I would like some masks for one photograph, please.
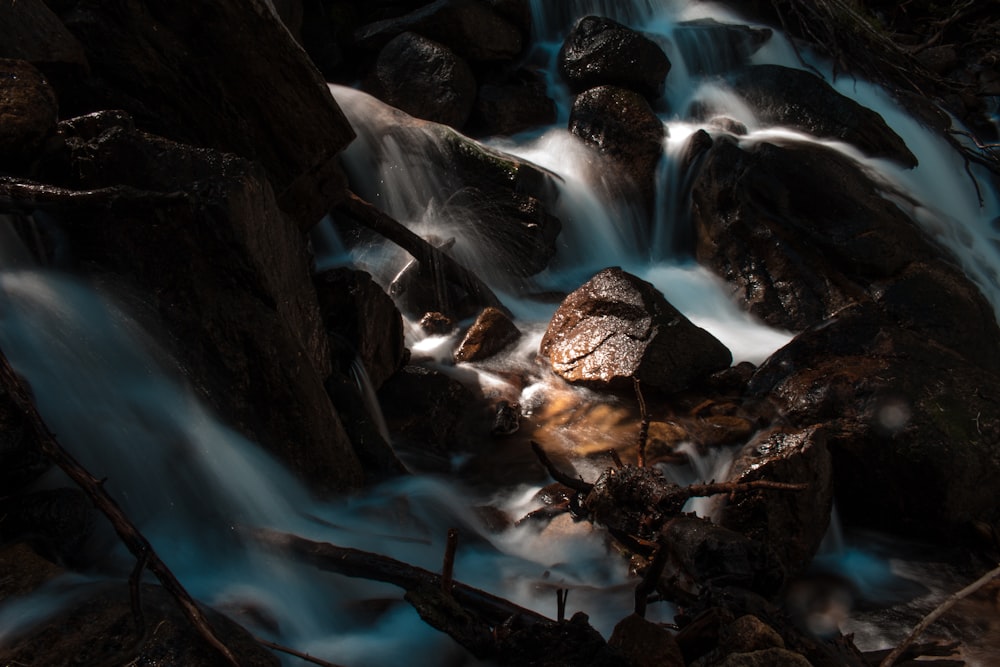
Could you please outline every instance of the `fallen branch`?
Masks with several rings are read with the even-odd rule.
[[[880,663],[879,667],[891,667],[900,656],[916,639],[925,630],[959,601],[970,595],[1000,576],[1000,565],[984,575],[968,586],[950,596],[918,623],[908,636]]]
[[[593,489],[593,485],[584,481],[579,477],[574,478],[560,471],[551,461],[540,444],[531,440],[531,446],[536,456],[554,480],[582,494],[587,494]]]
[[[305,661],[324,667],[341,667],[341,666],[312,656],[306,653],[300,652],[280,644],[258,637],[253,637],[256,642],[269,649],[291,655]]]
[[[448,279],[468,290],[482,306],[492,306],[511,316],[511,312],[503,305],[493,291],[474,274],[447,254],[426,241],[390,216],[355,194],[349,191],[344,199],[340,202],[335,210],[350,217],[375,232],[404,249],[424,266],[440,268]]]
[[[67,474],[88,496],[94,504],[111,522],[114,529],[129,551],[155,575],[165,590],[173,596],[185,616],[201,637],[219,653],[230,666],[239,667],[239,662],[227,646],[217,637],[205,615],[163,561],[158,556],[152,546],[104,488],[103,483],[87,471],[61,446],[45,424],[21,378],[10,365],[5,355],[0,350],[0,385],[7,389],[9,397],[24,415],[44,455]],[[137,600],[133,594],[133,604]]]

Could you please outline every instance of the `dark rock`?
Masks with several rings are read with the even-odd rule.
[[[899,136],[887,125],[881,116],[837,92],[821,78],[807,71],[775,65],[754,65],[739,70],[730,77],[730,85],[753,108],[759,123],[795,128],[817,137],[839,140],[852,144],[870,156],[889,158],[911,168],[917,166],[917,160]]]
[[[234,153],[262,164],[280,205],[304,230],[316,223],[343,194],[345,184],[335,157],[355,135],[307,55],[262,0],[249,3],[230,0],[192,6],[179,13],[173,3],[160,0],[137,2],[82,0],[58,11],[66,27],[82,44],[94,75],[60,91],[60,102],[76,115],[100,109],[127,109],[142,128],[174,140]]]
[[[4,489],[4,494],[12,494],[24,488],[41,476],[51,465],[50,461],[45,457],[23,412],[10,400],[7,387],[0,387],[0,488]]]
[[[25,542],[13,542],[0,546],[0,571],[3,575],[0,579],[0,603],[12,597],[26,596],[47,582],[65,573],[64,569],[40,555],[34,547]]]
[[[415,117],[459,128],[463,127],[468,119],[476,97],[477,84],[471,69],[464,61],[443,45],[410,32],[404,32],[389,41],[380,52],[366,86],[375,96]]]
[[[488,4],[475,0],[436,0],[400,17],[392,18],[363,26],[355,32],[355,41],[363,48],[370,50],[380,49],[390,40],[404,32],[413,32],[446,45],[459,55],[475,63],[490,63],[512,60],[520,54],[524,44],[520,30],[498,14]]]
[[[519,403],[512,403],[506,400],[499,400],[494,407],[494,419],[490,431],[491,435],[497,436],[510,435],[518,431],[520,426],[521,410]]]
[[[772,628],[757,617],[747,614],[737,618],[731,623],[724,625],[722,629],[720,642],[728,653],[745,653],[773,648],[784,648],[784,642],[779,634]]]
[[[692,218],[697,237],[696,258],[731,283],[749,310],[773,326],[798,330],[816,323],[858,299],[869,299],[869,287],[902,271],[909,263],[937,256],[941,251],[852,161],[833,150],[814,145],[762,143],[743,151],[731,137],[719,136],[705,158],[692,186]]]
[[[731,353],[708,332],[692,324],[650,284],[617,268],[609,268],[599,273],[567,297],[556,311],[541,342],[540,352],[550,358],[554,370],[567,381],[602,386],[631,386],[632,377],[639,379],[644,386],[669,392],[676,391],[709,374],[729,366],[732,361]]]
[[[66,29],[60,20],[49,8],[43,0],[18,0],[4,6],[4,19],[0,26],[0,58],[26,60],[49,76],[64,74],[82,75],[88,71],[88,64],[81,45]]]
[[[621,651],[633,667],[685,667],[684,658],[673,635],[662,626],[647,620],[635,614],[631,614],[616,625],[608,641],[609,645]]]
[[[453,320],[440,312],[427,312],[422,317],[418,324],[421,329],[428,335],[447,335],[455,328],[455,324]]]
[[[497,660],[499,664],[514,665],[530,665],[534,667],[577,667],[582,664],[591,667],[627,667],[630,663],[616,650],[608,646],[602,637],[590,624],[586,614],[577,611],[569,620],[553,623],[538,623],[512,633],[500,642]]]
[[[44,141],[55,132],[59,109],[55,92],[40,72],[28,62],[23,60],[0,59],[0,170],[12,171],[20,173],[26,172],[32,161],[36,159]]]
[[[663,152],[663,142],[666,136],[664,125],[644,98],[636,92],[622,88],[604,85],[586,91],[576,97],[569,117],[569,130],[611,160],[628,185],[636,190],[649,211],[655,198],[655,174]]]
[[[745,482],[761,479],[778,482],[807,484],[807,489],[800,491],[779,491],[766,489],[736,495],[724,508],[718,522],[723,526],[740,532],[768,546],[777,554],[788,573],[801,572],[811,561],[827,531],[833,502],[833,470],[825,434],[821,429],[811,428],[798,432],[780,428],[762,431],[741,449],[732,466],[728,481]]]
[[[712,127],[737,136],[744,136],[748,133],[748,129],[744,123],[727,116],[714,116],[708,119],[708,122]]]
[[[715,665],[717,667],[812,667],[812,663],[802,655],[783,648],[770,648],[763,650],[745,653],[736,653],[728,655],[725,659]]]
[[[511,319],[501,311],[495,308],[487,308],[478,316],[476,320],[466,333],[454,354],[454,359],[457,363],[478,361],[493,356],[518,339],[521,333]]]
[[[23,541],[30,543],[37,552],[55,563],[79,563],[83,559],[80,550],[95,528],[95,514],[93,504],[81,490],[73,488],[59,488],[28,493],[0,498],[0,543]]]
[[[373,388],[355,372],[349,375],[334,373],[323,384],[342,422],[344,429],[363,470],[366,485],[373,485],[386,479],[406,473],[407,469],[397,457],[389,441],[389,433],[384,428],[384,419]]]
[[[53,618],[43,621],[27,633],[0,647],[0,660],[5,664],[42,664],[55,666],[113,664],[183,665],[193,667],[215,667],[223,662],[220,654],[199,636],[174,599],[158,586],[146,584],[141,585],[140,597],[147,633],[137,638],[128,585],[124,581],[112,584],[102,583],[90,584],[77,591],[69,607]],[[251,634],[224,615],[209,609],[203,609],[208,621],[221,642],[233,652],[240,664],[249,667],[277,667],[279,659],[253,639]]]
[[[144,294],[177,345],[176,352],[196,385],[226,421],[276,455],[322,494],[353,488],[360,482],[360,468],[322,383],[331,371],[329,348],[310,274],[310,260],[301,231],[278,209],[272,191],[260,168],[235,156],[183,146],[139,132],[113,127],[92,140],[69,136],[65,172],[75,175],[74,189],[106,189],[110,196],[90,200],[70,197],[59,217],[79,262],[90,274],[104,276],[118,289]]]
[[[490,7],[498,14],[509,21],[519,29],[525,42],[532,36],[532,12],[530,0],[487,0]]]
[[[555,123],[557,115],[554,101],[548,96],[545,82],[541,74],[532,69],[523,68],[497,82],[484,82],[479,88],[469,125],[470,132],[476,136],[508,136],[530,129]]]
[[[992,522],[1000,518],[1000,492],[992,482],[1000,472],[1000,377],[974,361],[966,360],[918,332],[905,330],[887,322],[874,305],[847,308],[834,318],[797,336],[759,368],[748,388],[748,396],[766,401],[790,426],[803,428],[823,423],[833,461],[835,496],[839,512],[846,522],[924,538],[961,537],[973,521]]]
[[[366,272],[343,268],[336,268],[319,273],[314,278],[322,320],[337,367],[341,373],[349,372],[356,360],[361,362],[371,386],[376,390],[390,377],[400,370],[407,361],[407,352],[404,345],[404,333],[401,315],[392,300]]]
[[[669,547],[668,563],[660,582],[671,594],[671,599],[681,601],[695,599],[708,590],[735,587],[749,590],[767,598],[777,594],[784,581],[784,572],[778,558],[768,547],[741,534],[696,517],[679,517],[667,522],[662,531],[662,538]]]
[[[476,397],[459,382],[442,373],[413,365],[406,367],[382,386],[378,394],[390,432],[394,435],[396,443],[420,451],[428,451],[435,454],[446,454],[459,449],[467,444],[462,437],[463,421],[473,409]]]
[[[574,93],[578,93],[594,87],[608,85],[635,90],[652,102],[662,96],[665,85],[665,79],[670,69],[670,62],[660,46],[641,34],[610,19],[593,16],[586,16],[578,20],[562,46],[558,57],[560,72]]]
[[[771,29],[724,23],[710,18],[679,22],[671,35],[682,55],[689,73],[703,76],[725,73],[741,65],[746,64],[750,57],[770,39],[772,34]]]

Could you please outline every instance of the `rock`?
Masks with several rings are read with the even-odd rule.
[[[746,64],[750,57],[772,37],[771,29],[724,23],[710,18],[679,22],[671,35],[682,55],[689,73],[702,76],[726,73],[739,66]]]
[[[81,548],[93,532],[95,525],[95,511],[92,503],[83,492],[75,488],[59,488],[37,491],[0,498],[0,543],[23,541],[30,543],[35,551],[54,562],[63,563],[79,563],[81,559]]]
[[[784,641],[776,631],[757,617],[749,614],[737,618],[731,623],[724,625],[721,632],[721,643],[729,653],[746,653],[774,648],[784,648]]]
[[[647,210],[651,210],[655,196],[655,177],[658,165],[663,154],[663,142],[667,135],[664,126],[644,97],[634,91],[612,86],[600,86],[588,90],[575,97],[569,120],[569,130],[611,160],[616,171],[622,174],[627,187],[636,189]],[[630,193],[626,193],[625,198],[635,197]]]
[[[28,62],[22,60],[0,59],[0,170],[22,173],[27,171],[32,161],[37,158],[44,141],[55,132],[58,115],[58,105],[55,92],[40,72]]]
[[[66,29],[60,20],[49,8],[43,0],[18,0],[4,6],[4,19],[0,26],[0,59],[14,59],[27,61],[50,77],[55,76],[84,75],[88,69],[88,64],[81,45]]]
[[[455,324],[453,320],[440,312],[427,312],[421,318],[418,324],[421,330],[428,335],[435,335],[440,336],[448,334],[455,329]]]
[[[717,663],[717,667],[811,667],[812,663],[802,655],[783,648],[771,648],[763,650],[745,653],[737,653],[729,655],[722,662]]]
[[[673,635],[667,629],[632,613],[616,625],[608,642],[609,646],[616,648],[622,653],[633,667],[685,667],[684,658]]]
[[[478,316],[476,320],[466,333],[453,356],[456,363],[479,361],[495,355],[519,338],[521,333],[511,319],[501,311],[495,308],[487,308]]]
[[[361,362],[371,386],[376,390],[404,366],[408,357],[404,344],[404,334],[402,318],[393,301],[371,277],[368,273],[347,268],[335,268],[317,274],[314,278],[323,325],[338,368],[343,373],[349,372],[356,360]]]
[[[260,168],[236,156],[182,145],[126,128],[113,127],[92,138],[68,136],[64,173],[74,175],[73,190],[99,190],[103,195],[89,198],[69,195],[57,216],[82,267],[125,293],[142,294],[177,346],[175,352],[193,381],[226,422],[274,454],[322,495],[354,488],[360,483],[360,467],[322,383],[332,370],[329,349],[310,273],[310,259],[300,229],[278,209],[273,193]]]
[[[467,129],[475,136],[510,136],[530,129],[554,124],[557,117],[555,103],[548,95],[543,75],[534,69],[521,68],[509,76],[495,82],[486,81],[480,85],[469,124]]]
[[[864,107],[836,91],[818,76],[807,71],[775,65],[756,65],[743,68],[730,76],[730,85],[753,109],[760,123],[794,128],[817,137],[842,141],[852,144],[870,156],[888,158],[910,168],[917,166],[917,160],[902,140],[885,122],[879,114]]]
[[[773,326],[795,330],[813,325],[859,299],[869,299],[871,285],[897,274],[913,261],[923,261],[942,254],[925,233],[882,193],[854,162],[833,150],[814,145],[761,143],[743,151],[731,137],[717,136],[692,184],[692,219],[697,238],[696,258],[729,282],[749,310]]]
[[[992,522],[1000,518],[1000,491],[991,483],[1000,473],[1000,379],[995,373],[959,356],[919,332],[904,330],[887,321],[874,304],[852,306],[829,320],[800,334],[758,368],[747,389],[748,398],[766,401],[792,427],[806,428],[818,423],[824,425],[833,462],[835,499],[844,522],[930,539],[952,539],[965,535],[973,521]]]
[[[567,37],[558,55],[558,60],[560,72],[574,94],[594,87],[607,85],[634,90],[653,102],[662,96],[671,64],[660,46],[641,34],[610,19],[586,15],[578,20]]]
[[[3,575],[0,579],[0,603],[9,598],[27,596],[47,582],[65,573],[62,567],[39,555],[34,547],[25,542],[12,542],[0,546],[0,571]]]
[[[677,391],[713,372],[729,366],[732,361],[731,352],[709,333],[693,324],[665,300],[652,285],[615,267],[603,270],[567,297],[556,311],[541,341],[540,353],[549,357],[555,372],[568,381],[606,387],[631,387],[632,378],[638,378],[644,386],[668,392]]]
[[[53,465],[43,454],[31,428],[24,415],[9,398],[8,388],[0,385],[0,488],[4,489],[4,494],[13,494],[28,486]]]
[[[629,663],[619,652],[607,645],[602,637],[589,623],[589,617],[582,612],[576,612],[570,619],[554,623],[537,623],[515,631],[499,642],[497,663],[509,665],[530,665],[534,667],[576,667],[580,665],[591,667],[628,667]]]
[[[720,525],[742,533],[770,547],[777,554],[788,574],[802,572],[810,563],[827,531],[833,503],[833,473],[831,457],[826,445],[826,434],[818,427],[795,431],[782,428],[773,428],[759,433],[739,451],[732,465],[727,481],[746,482],[761,479],[778,482],[808,484],[804,491],[786,491],[764,490],[736,495],[723,509],[718,521]]]
[[[468,119],[476,97],[477,84],[471,69],[464,61],[443,45],[410,32],[404,32],[389,41],[380,52],[366,87],[377,97],[413,116],[461,129]]]
[[[141,584],[140,597],[147,633],[137,638],[127,582],[121,582],[88,584],[75,592],[68,608],[7,643],[0,650],[0,662],[11,664],[71,665],[76,664],[134,664],[183,665],[191,667],[215,667],[222,663],[219,653],[200,637],[189,621],[184,617],[176,601],[160,587],[148,584]],[[240,664],[249,667],[277,667],[280,660],[252,638],[249,632],[213,609],[204,609],[208,621],[221,642],[233,652]]]
[[[696,517],[687,516],[673,519],[664,526],[661,537],[669,547],[668,561],[660,584],[670,591],[671,599],[679,602],[696,598],[706,590],[733,587],[745,589],[768,598],[776,595],[784,581],[784,572],[775,554],[767,547],[741,534]]]
[[[61,103],[74,115],[107,108],[128,110],[143,129],[180,142],[223,150],[257,162],[263,167],[281,208],[305,230],[317,222],[344,193],[345,183],[335,157],[355,136],[314,66],[264,0],[226,0],[177,11],[174,3],[158,0],[116,4],[95,0],[82,0],[57,10],[65,25],[83,46],[94,75],[59,90]]]
[[[407,469],[396,455],[389,441],[390,436],[384,425],[384,419],[373,388],[356,374],[343,374],[335,371],[325,382],[324,386],[342,422],[346,434],[362,468],[366,486],[372,486],[389,478],[408,473]]]
[[[355,42],[366,50],[377,50],[393,38],[404,32],[412,32],[446,45],[459,55],[475,63],[492,63],[512,60],[520,54],[524,43],[520,30],[497,13],[486,3],[475,0],[436,0],[400,17],[387,19],[363,26],[355,32]]]

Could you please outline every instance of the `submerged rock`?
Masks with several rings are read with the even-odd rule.
[[[553,317],[540,344],[540,353],[549,357],[555,372],[568,381],[604,387],[630,387],[634,377],[644,385],[667,392],[677,391],[710,374],[729,366],[733,360],[730,351],[711,334],[693,324],[670,304],[652,285],[616,267],[603,270],[565,299]]]
[[[665,86],[665,79],[671,67],[670,62],[660,46],[640,33],[610,19],[593,16],[586,16],[578,20],[562,46],[558,58],[560,72],[575,94],[599,86],[608,85],[634,90],[652,102],[662,96]]]

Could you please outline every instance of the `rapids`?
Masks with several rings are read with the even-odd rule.
[[[469,484],[462,476],[466,459],[456,458],[449,473],[417,474],[339,501],[319,504],[273,459],[214,418],[184,383],[182,371],[126,307],[99,286],[53,269],[29,266],[6,250],[0,280],[0,346],[31,385],[50,429],[107,487],[194,596],[233,615],[257,634],[348,666],[473,664],[463,650],[424,623],[392,587],[328,574],[275,559],[240,540],[237,526],[267,526],[313,539],[378,552],[433,570],[439,569],[449,527],[462,532],[455,577],[554,618],[557,588],[569,589],[568,612],[584,611],[603,635],[632,610],[633,590],[624,563],[608,551],[599,530],[562,521],[543,531],[529,524],[490,534],[470,508],[491,503],[517,517],[537,508],[538,479],[503,485]],[[801,142],[815,139],[758,123],[748,107],[712,75],[695,75],[711,57],[712,46],[674,40],[677,22],[698,18],[739,21],[732,13],[707,3],[661,0],[533,0],[532,10],[537,42],[531,60],[547,67],[550,95],[558,102],[558,125],[486,143],[534,163],[558,176],[558,210],[564,226],[553,266],[532,280],[535,290],[570,291],[602,267],[618,265],[655,284],[689,319],[712,332],[733,351],[735,361],[761,362],[794,335],[762,325],[732,303],[723,283],[673,247],[674,224],[682,225],[687,196],[676,166],[685,138],[697,128],[684,114],[696,100],[711,100],[749,128],[748,143],[781,134]],[[575,18],[598,13],[657,36],[673,62],[660,117],[669,131],[660,167],[655,226],[645,230],[636,211],[614,203],[614,184],[595,171],[584,147],[565,130],[570,98],[554,67],[555,54]],[[878,111],[918,157],[921,166],[911,172],[836,145],[904,194],[900,201],[951,251],[1000,313],[1000,233],[991,224],[1000,214],[996,193],[984,188],[981,206],[960,158],[947,143],[931,135],[877,87],[842,75],[834,82],[839,91]],[[422,235],[446,237],[456,232],[438,217],[435,176],[412,156],[434,148],[428,135],[410,137],[417,149],[382,140],[383,104],[357,90],[331,85],[331,91],[359,135],[343,156],[354,189]],[[410,325],[407,345],[429,364],[499,393],[514,392],[528,412],[560,395],[575,403],[604,401],[593,393],[568,388],[534,364],[538,341],[556,305],[517,298],[517,287],[498,279],[495,286],[527,335],[517,349],[488,364],[454,368],[448,360],[453,339],[425,337]],[[66,576],[33,596],[0,604],[0,642],[57,608],[80,580],[120,577],[131,568],[129,555],[105,529],[89,545],[105,565],[91,574]],[[409,258],[388,245],[345,249],[327,220],[314,235],[318,268],[348,264],[366,269],[385,287]],[[816,68],[832,80],[828,64],[808,52],[803,63],[777,31],[753,62]],[[691,481],[719,476],[728,459],[674,469],[675,478]],[[491,249],[459,240],[455,256],[473,266],[488,265]],[[565,429],[563,444],[570,453],[595,432]],[[521,389],[504,385],[508,370],[533,379]],[[672,619],[668,604],[652,607],[653,618]],[[269,621],[255,627],[247,608]],[[629,416],[619,438],[632,438]],[[54,472],[45,484],[66,485]]]

